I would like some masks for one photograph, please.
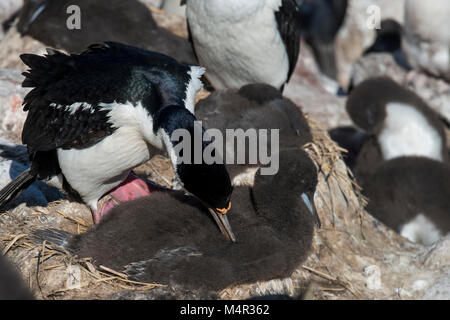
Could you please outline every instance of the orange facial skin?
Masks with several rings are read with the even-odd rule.
[[[216,211],[223,215],[224,215],[230,210],[231,206],[231,202],[229,202],[229,204],[227,208],[220,209],[216,209]]]

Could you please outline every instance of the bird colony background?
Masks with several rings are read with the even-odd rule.
[[[445,237],[431,247],[410,242],[380,223],[365,211],[366,200],[342,159],[342,150],[328,136],[327,129],[352,124],[345,110],[346,98],[335,95],[337,87],[346,88],[351,79],[363,79],[375,75],[387,75],[417,93],[435,110],[450,121],[450,83],[419,72],[412,80],[407,73],[396,66],[391,55],[379,54],[361,57],[361,53],[374,41],[375,31],[367,28],[367,8],[372,4],[381,8],[382,18],[393,18],[402,23],[404,0],[350,0],[346,20],[337,37],[336,51],[339,74],[336,83],[322,76],[309,47],[302,41],[300,57],[295,73],[285,89],[284,95],[300,107],[307,116],[312,130],[314,143],[304,147],[319,168],[319,183],[315,201],[323,226],[316,232],[311,253],[306,261],[288,278],[235,286],[218,293],[220,299],[241,299],[267,294],[281,294],[294,295],[301,292],[304,299],[450,299],[450,237]],[[86,206],[68,201],[56,190],[50,188],[43,183],[38,183],[24,193],[9,210],[0,213],[0,249],[17,267],[37,299],[151,299],[164,294],[164,284],[132,282],[118,270],[111,270],[107,266],[95,267],[91,260],[74,257],[42,245],[38,246],[27,238],[31,230],[44,227],[62,229],[72,233],[81,233],[91,228],[90,212]],[[28,165],[26,150],[21,144],[20,135],[26,115],[22,110],[21,103],[28,90],[21,87],[25,67],[18,58],[23,52],[44,54],[46,45],[31,37],[19,35],[13,19],[11,28],[0,32],[0,186],[3,186]],[[182,38],[188,38],[184,16],[165,12],[161,7],[161,1],[141,0],[152,14],[158,26]],[[136,170],[138,174],[170,188],[174,176],[169,160],[163,156],[155,156],[152,160]],[[22,5],[22,0],[1,0],[0,5],[0,22],[6,22]],[[175,298],[192,297],[185,293],[170,292]],[[196,96],[199,101],[210,94],[204,90]]]

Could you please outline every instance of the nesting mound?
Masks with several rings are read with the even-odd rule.
[[[84,298],[104,298],[123,289],[136,290],[142,289],[147,290],[165,283],[156,284],[140,283],[132,281],[119,272],[112,271],[111,267],[115,268],[118,266],[100,266],[98,271],[90,259],[81,259],[72,256],[67,252],[63,252],[48,243],[44,243],[37,246],[28,239],[28,235],[34,230],[49,227],[64,230],[76,234],[84,232],[91,227],[90,213],[85,206],[64,201],[52,202],[47,208],[21,206],[3,214],[0,224],[2,224],[0,237],[4,240],[6,246],[5,251],[20,267],[24,276],[38,298],[51,298],[57,296],[65,299]],[[172,174],[169,161],[159,156],[137,170],[140,175],[152,179],[159,177],[156,181],[169,186],[172,179]],[[301,261],[300,257],[291,257],[292,261]],[[247,295],[258,295],[252,289]],[[229,297],[240,298],[234,294]],[[294,293],[293,288],[289,292]]]
[[[232,228],[237,237],[237,243],[232,243],[221,234],[211,218],[200,202],[180,191],[172,192],[158,192],[149,197],[126,203],[112,210],[97,227],[83,234],[75,236],[54,230],[38,230],[34,236],[60,244],[69,251],[82,257],[93,257],[96,265],[103,264],[124,272],[133,280],[162,282],[171,286],[192,291],[218,291],[233,284],[254,282],[258,280],[289,276],[292,272],[309,255],[313,234],[313,217],[296,190],[288,197],[269,196],[274,193],[267,177],[258,176],[253,192],[247,187],[235,187],[231,200],[233,207],[228,214]],[[298,168],[285,173],[284,177],[290,177],[298,172]],[[281,191],[285,183],[284,179],[278,183],[277,189]],[[300,159],[294,154],[294,160]]]

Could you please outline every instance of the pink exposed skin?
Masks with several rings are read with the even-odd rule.
[[[93,218],[94,224],[98,224],[101,220],[103,216],[119,203],[133,200],[142,197],[147,196],[151,193],[157,191],[163,191],[166,189],[156,185],[152,185],[150,181],[148,182],[136,176],[131,172],[126,179],[119,185],[110,191],[107,195],[111,197],[101,206],[100,210],[93,210],[92,214]]]
[[[141,197],[148,196],[150,193],[158,191],[169,191],[170,189],[158,185],[150,181],[139,178],[132,173],[130,173],[126,179],[119,185],[104,196],[109,196],[109,199],[100,205],[100,210],[92,210],[92,215],[94,224],[98,224],[106,213],[120,203],[133,200]],[[215,209],[209,208],[209,206],[205,204],[222,232],[229,240],[235,242],[236,238],[232,231],[227,218],[226,213],[231,208],[231,202],[226,209]]]

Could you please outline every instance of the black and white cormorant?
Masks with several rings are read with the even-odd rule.
[[[206,77],[214,88],[219,90],[227,88],[239,89],[243,85],[251,83],[267,83],[281,90],[291,76],[296,66],[300,48],[300,17],[298,7],[295,0],[207,0],[184,0],[187,6],[186,14],[193,46],[199,62],[203,66],[207,68]]]
[[[193,136],[198,127],[194,126],[194,97],[203,85],[199,79],[205,70],[201,67],[181,64],[169,56],[118,43],[108,42],[90,46],[84,53],[68,55],[52,50],[45,56],[24,54],[20,57],[30,68],[25,74],[23,86],[33,88],[24,98],[24,110],[28,112],[22,135],[23,144],[27,145],[32,167],[21,174],[0,192],[0,204],[3,204],[36,179],[49,180],[88,205],[92,211],[94,223],[98,223],[104,212],[98,205],[98,200],[112,191],[122,201],[148,194],[150,190],[147,185],[130,174],[131,169],[149,160],[155,148],[167,151],[180,184],[185,190],[199,198],[210,210],[222,230],[230,239],[234,239],[225,214],[229,208],[232,189],[228,172],[223,164],[214,163],[208,166],[203,160],[198,164],[180,162],[172,140],[172,133],[177,129],[185,129]],[[202,150],[210,143],[203,141]]]

